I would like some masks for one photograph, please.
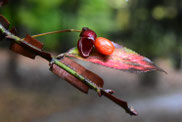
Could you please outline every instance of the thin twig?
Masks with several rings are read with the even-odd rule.
[[[72,29],[65,29],[67,30],[62,30],[49,32],[38,34],[30,36],[34,38],[47,35],[59,33],[66,32],[82,32],[80,30]]]

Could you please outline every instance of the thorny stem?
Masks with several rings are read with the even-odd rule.
[[[52,58],[51,63],[54,63],[55,64],[66,71],[71,74],[75,77],[80,80],[84,83],[88,85],[91,89],[93,89],[100,95],[101,95],[100,88],[91,81],[87,79],[83,76],[79,74],[75,71],[69,67],[65,65],[65,64],[61,62],[57,59],[56,58]],[[38,51],[38,52],[42,51],[40,49],[28,43],[23,39],[22,39],[17,36],[13,34],[7,30],[0,24],[0,31],[8,36],[9,38],[13,39],[16,43],[21,44],[23,43],[24,44],[28,46],[28,47],[32,47],[29,49],[32,49],[33,47],[33,49]],[[36,37],[46,35],[53,33],[68,32],[79,32],[79,30],[69,29],[70,30],[57,31],[45,33],[32,36],[32,37]],[[41,55],[38,55],[45,59],[47,60],[46,57],[45,57]],[[48,61],[50,61],[49,59]]]
[[[49,32],[38,34],[30,36],[34,38],[47,35],[59,33],[66,32],[81,32],[81,30],[71,29],[65,29],[67,30],[62,30]]]

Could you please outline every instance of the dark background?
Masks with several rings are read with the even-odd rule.
[[[134,74],[115,70],[76,60],[90,70],[93,71],[103,78],[105,82],[105,88],[110,88],[116,91],[116,96],[127,100],[129,104],[135,107],[139,114],[136,118],[128,115],[118,106],[103,97],[99,98],[95,92],[91,91],[86,95],[76,89],[63,80],[52,74],[49,70],[48,62],[38,57],[34,60],[28,59],[22,56],[16,54],[8,50],[9,46],[9,42],[3,40],[0,44],[0,121],[7,122],[26,122],[24,121],[47,122],[57,121],[66,122],[98,122],[102,121],[109,122],[113,121],[115,122],[120,121],[153,122],[170,121],[180,122],[182,119],[181,115],[182,109],[182,73],[181,69],[182,61],[182,37],[181,33],[182,11],[182,1],[178,0],[160,0],[156,1],[152,0],[60,0],[9,0],[9,4],[0,8],[0,13],[4,15],[10,21],[11,25],[16,27],[20,37],[24,37],[27,33],[31,35],[50,31],[68,29],[80,29],[83,27],[88,27],[94,30],[98,36],[105,37],[129,48],[153,60],[158,65],[168,72],[167,75],[157,72],[151,72],[143,74]],[[37,38],[44,43],[44,50],[51,52],[54,56],[75,46],[79,37],[79,33],[74,32],[72,33],[66,33],[56,34]]]

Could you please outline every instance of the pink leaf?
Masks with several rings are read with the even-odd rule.
[[[108,67],[120,70],[134,72],[146,72],[154,70],[162,71],[162,72],[166,73],[165,71],[157,66],[149,59],[140,55],[137,53],[127,48],[117,44],[113,42],[114,46],[115,46],[115,50],[114,50],[113,54],[109,55],[110,56],[105,56],[99,53],[98,52],[97,50],[93,50],[88,58],[85,58],[81,57],[77,48],[74,48],[70,50],[66,53],[66,56],[74,57],[82,60],[98,64]]]

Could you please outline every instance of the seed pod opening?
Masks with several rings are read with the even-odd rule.
[[[87,38],[80,38],[78,41],[77,46],[81,56],[86,58],[87,57],[89,56],[92,50],[94,45],[92,40],[91,40]]]
[[[82,32],[80,34],[80,39],[78,40],[77,47],[81,56],[86,58],[87,57],[89,56],[93,48],[95,40],[97,36],[95,32],[86,27],[84,27],[83,29],[82,27]]]

